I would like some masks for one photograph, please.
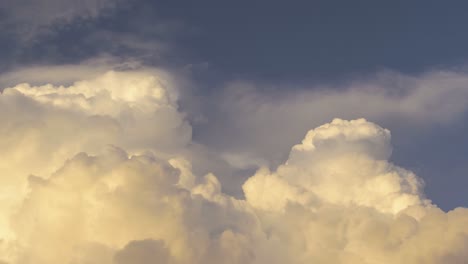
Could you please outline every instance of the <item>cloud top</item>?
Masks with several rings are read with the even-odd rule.
[[[423,198],[421,189],[422,185],[421,181],[412,173],[387,162],[391,152],[390,143],[390,132],[364,119],[350,120],[335,119],[331,122],[308,132],[301,144],[295,145],[292,149],[288,160],[275,171],[261,170],[244,185],[247,200],[264,209],[284,209],[288,200],[313,207],[318,203],[324,202],[349,206],[364,206],[374,208],[384,213],[391,213],[395,214],[408,207],[428,203]],[[271,184],[277,191],[260,192],[261,189]],[[278,204],[278,193],[286,193],[280,199],[287,199]]]

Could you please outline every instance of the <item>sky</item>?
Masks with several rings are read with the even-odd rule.
[[[468,169],[468,36],[466,32],[468,4],[463,1],[321,1],[219,1],[79,0],[5,0],[0,3],[0,148],[0,201],[0,264],[111,263],[120,264],[183,263],[463,263],[468,257],[468,199],[466,192]]]

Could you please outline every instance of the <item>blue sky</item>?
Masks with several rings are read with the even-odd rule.
[[[296,101],[283,99],[299,94],[317,91],[344,91],[359,84],[374,85],[391,95],[411,93],[411,82],[397,82],[401,78],[423,79],[441,70],[466,75],[468,36],[466,32],[468,3],[461,1],[350,1],[300,1],[289,3],[282,1],[237,1],[228,3],[217,1],[190,2],[180,1],[86,1],[82,2],[44,0],[25,4],[9,0],[0,4],[0,69],[5,74],[32,67],[80,64],[99,58],[110,58],[114,61],[136,61],[142,65],[165,68],[182,76],[187,94],[181,96],[180,109],[187,111],[193,127],[194,141],[221,152],[252,152],[270,161],[273,166],[285,158],[291,144],[301,139],[306,131],[334,117],[348,116],[350,110],[339,105],[328,105],[335,110],[314,120],[308,110],[289,110]],[[464,108],[437,114],[440,109],[453,105],[468,104],[463,96],[457,101],[449,94],[441,93],[435,108],[425,107],[423,111],[435,112],[411,116],[406,114],[375,114],[375,109],[357,111],[349,117],[365,117],[392,131],[393,151],[392,161],[414,171],[426,181],[426,194],[445,210],[468,205],[465,188],[468,183],[468,161],[467,116]],[[268,146],[277,141],[276,135],[270,140],[257,140],[256,136],[242,136],[247,131],[230,127],[238,121],[242,127],[244,116],[231,112],[238,107],[231,103],[233,86],[246,91],[242,98],[250,98],[249,90],[267,104],[281,104],[285,112],[295,111],[300,117],[294,118],[284,113],[286,119],[294,119],[289,137],[275,149]],[[261,124],[265,130],[254,128],[265,133],[276,121],[266,122],[267,116],[260,115],[259,120],[248,122]],[[432,88],[441,91],[452,85],[462,85],[461,90],[468,90],[467,83],[452,83],[448,81]],[[238,177],[245,179],[240,170]]]

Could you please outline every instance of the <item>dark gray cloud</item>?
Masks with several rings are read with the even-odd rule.
[[[0,7],[2,11],[2,26],[10,26],[12,30],[16,30],[22,34],[22,38],[26,39],[31,38],[42,31],[46,31],[50,30],[49,28],[57,24],[64,24],[71,23],[80,19],[88,19],[100,17],[104,13],[109,12],[117,8],[124,1],[116,0],[82,0],[78,1],[60,0],[24,0],[18,1],[10,0],[6,0],[1,3]]]
[[[314,82],[335,82],[346,78],[366,75],[382,69],[393,69],[405,73],[416,73],[439,67],[450,67],[463,64],[468,56],[465,47],[468,43],[464,27],[468,20],[462,11],[466,9],[466,3],[461,2],[445,5],[432,1],[393,1],[385,4],[362,0],[346,3],[335,1],[319,1],[285,4],[280,2],[254,3],[243,1],[228,4],[210,0],[203,4],[186,2],[105,0],[69,1],[46,0],[36,1],[17,1],[7,0],[0,5],[2,32],[3,55],[10,58],[9,63],[44,63],[73,62],[107,53],[122,57],[138,57],[148,64],[157,65],[163,64],[180,67],[191,65],[209,65],[209,71],[197,70],[197,78],[206,83],[212,81],[216,84],[228,78],[252,79],[265,81],[288,82],[291,86]],[[20,44],[21,48],[17,48],[19,41],[11,38],[10,33],[23,40],[28,39],[28,45]]]
[[[2,44],[0,52],[3,56],[3,61],[0,65],[4,70],[29,65],[49,65],[69,63],[77,63],[98,57],[109,56],[124,59],[133,59],[158,61],[169,49],[166,36],[178,31],[181,27],[177,22],[156,20],[153,24],[139,18],[140,12],[136,10],[138,1],[114,0],[66,1],[43,0],[41,1],[10,1],[2,2],[0,10],[7,15],[0,17],[0,25]]]

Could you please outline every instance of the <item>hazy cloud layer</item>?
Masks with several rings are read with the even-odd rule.
[[[248,154],[254,160],[275,160],[276,164],[285,159],[285,155],[290,146],[302,138],[308,129],[322,124],[336,117],[351,119],[364,117],[370,120],[404,126],[409,130],[435,125],[455,123],[466,114],[468,107],[468,78],[466,72],[446,71],[435,71],[416,76],[410,76],[397,73],[384,72],[366,80],[351,81],[332,87],[324,85],[306,88],[302,87],[297,89],[291,87],[260,84],[253,82],[237,82],[231,83],[207,101],[206,106],[198,106],[199,112],[203,112],[200,124],[193,124],[197,130],[197,140],[227,152],[231,157],[241,153]],[[202,131],[219,131],[214,135]],[[219,111],[211,111],[212,108],[219,108]]]
[[[168,72],[152,69],[122,71],[109,71],[89,76],[68,86],[19,84],[4,89],[0,97],[0,144],[2,152],[1,170],[0,245],[0,261],[11,264],[107,263],[124,264],[168,263],[172,264],[221,263],[324,263],[363,264],[386,263],[463,263],[468,256],[468,208],[458,208],[449,212],[442,211],[424,195],[422,180],[412,172],[389,162],[392,150],[390,131],[364,119],[347,120],[337,119],[309,131],[303,139],[291,144],[288,159],[275,169],[262,167],[242,184],[245,199],[231,196],[224,191],[222,169],[215,173],[209,170],[224,162],[211,149],[192,143],[190,126],[186,116],[179,110],[177,80]],[[427,120],[421,112],[431,106],[440,94],[425,84],[418,88],[394,96],[382,93],[366,97],[365,90],[354,89],[320,96],[321,101],[309,95],[313,108],[335,100],[341,102],[358,95],[378,102],[370,106],[376,109],[381,106],[381,116],[392,102],[400,104],[399,111],[412,113],[424,122],[464,111],[464,106],[456,102],[466,99],[465,88],[451,90],[454,108],[431,114]],[[270,105],[242,97],[238,103],[248,109],[264,109],[268,112],[280,111]],[[463,84],[464,76],[454,74],[451,79]],[[263,120],[257,111],[252,113],[252,119]],[[260,137],[259,131],[251,130],[255,137]]]

